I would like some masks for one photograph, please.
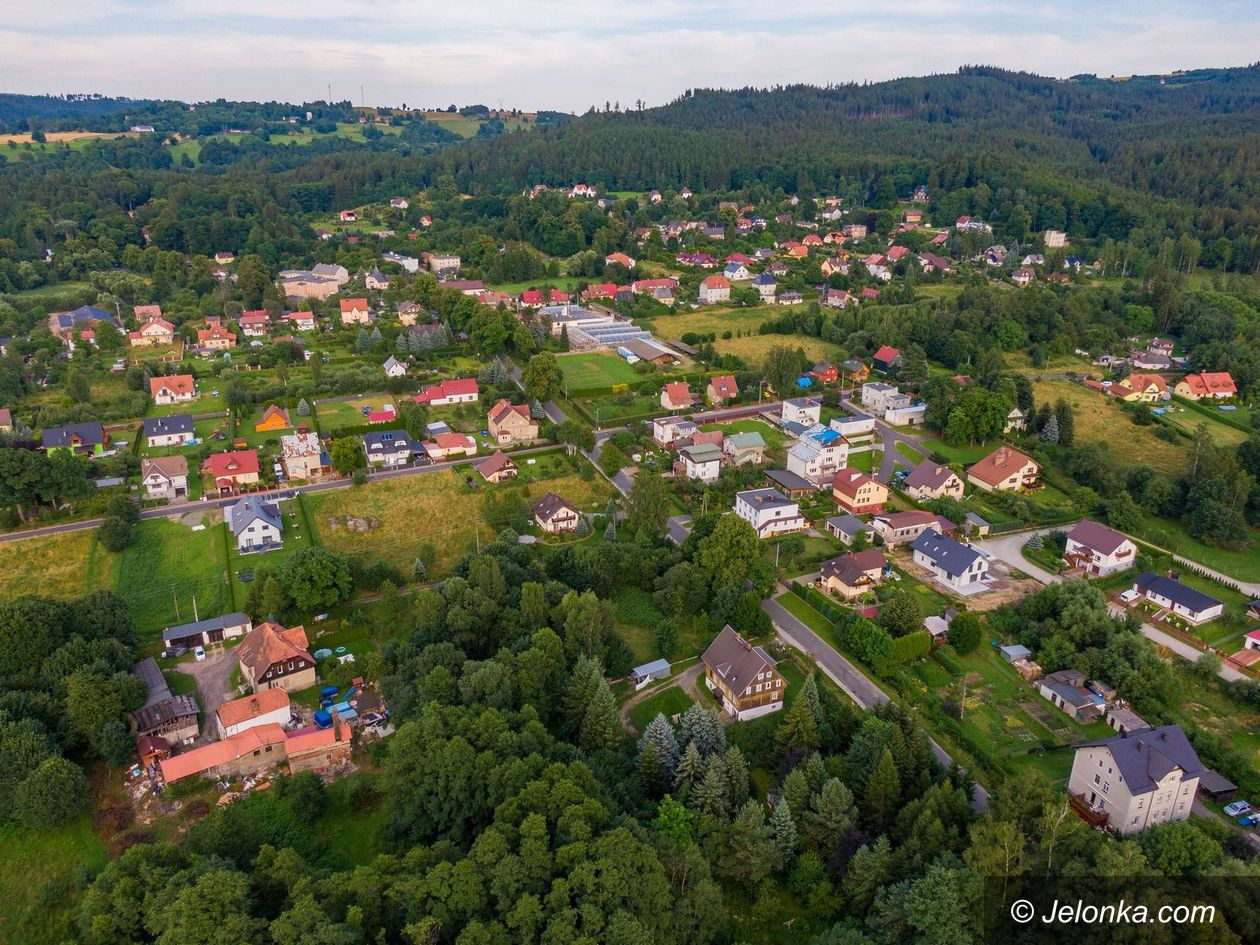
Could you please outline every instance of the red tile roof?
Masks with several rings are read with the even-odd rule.
[[[217,479],[259,473],[260,467],[257,452],[253,449],[249,450],[213,454],[208,457],[202,467],[203,471],[207,471]]]
[[[285,740],[285,732],[279,724],[268,723],[257,726],[218,742],[160,761],[159,765],[164,780],[168,783],[215,768],[245,756],[270,745],[283,744]]]
[[[260,690],[254,694],[222,703],[216,711],[220,724],[227,728],[290,706],[290,700],[288,692],[280,687]]]
[[[165,389],[175,395],[193,394],[195,390],[195,378],[191,375],[171,375],[150,378],[150,395],[156,398],[160,391]]]
[[[302,658],[314,665],[314,659],[308,651],[309,646],[304,626],[287,628],[272,622],[266,622],[255,627],[247,634],[237,649],[236,654],[241,664],[250,668],[255,679],[261,677],[269,667],[287,660]]]
[[[1222,395],[1232,396],[1238,392],[1234,380],[1229,372],[1203,372],[1199,374],[1189,374],[1183,380],[1189,386],[1192,393],[1197,396]]]

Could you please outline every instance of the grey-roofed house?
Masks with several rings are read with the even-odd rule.
[[[43,430],[41,437],[41,445],[47,452],[61,448],[77,454],[102,455],[108,442],[108,437],[99,421],[82,422]]]
[[[1222,615],[1224,604],[1207,594],[1190,587],[1171,577],[1155,575],[1151,572],[1143,572],[1134,579],[1133,589],[1158,606],[1168,609],[1177,617],[1196,625],[1218,618]]]
[[[405,430],[397,430],[371,431],[363,435],[363,442],[368,465],[373,467],[396,468],[409,464],[416,453],[422,451],[421,445],[413,441]]]
[[[278,549],[283,546],[282,519],[278,505],[254,496],[247,496],[227,508],[225,516],[230,529],[237,542],[238,551],[242,554],[262,552]]]
[[[1187,820],[1190,816],[1200,779],[1206,770],[1180,726],[1171,725],[1134,732],[1080,745],[1076,750],[1068,786],[1069,797],[1073,810],[1091,825],[1104,827],[1123,835],[1133,834],[1161,823]]]
[[[875,534],[873,527],[856,516],[851,514],[828,517],[825,522],[825,527],[828,532],[846,544],[852,544],[859,535],[864,535],[868,542],[873,542]]]
[[[943,535],[934,529],[928,529],[921,533],[911,544],[914,562],[930,571],[937,581],[951,589],[964,594],[975,593],[986,588],[985,580],[988,573],[988,560],[977,551]]]
[[[787,682],[777,670],[777,663],[763,648],[749,643],[729,625],[726,625],[702,656],[706,685],[719,697],[723,710],[741,721],[758,717],[783,708]]]
[[[177,646],[191,647],[199,645],[205,646],[243,637],[252,630],[252,623],[249,617],[240,611],[165,628],[162,635],[164,644],[168,647]]]
[[[577,531],[581,516],[580,511],[559,495],[553,492],[547,492],[532,508],[534,521],[540,529],[549,534],[571,533]]]
[[[176,414],[165,417],[150,417],[143,420],[143,434],[149,447],[179,446],[188,444],[195,439],[194,423],[191,414]]]
[[[766,473],[766,479],[771,487],[780,491],[789,498],[794,499],[805,498],[817,492],[817,487],[808,480],[792,472],[786,470],[768,469]]]
[[[730,462],[735,466],[747,464],[762,464],[767,445],[761,434],[755,431],[730,434],[725,439],[723,445],[724,452],[730,457]]]
[[[131,713],[133,729],[138,738],[157,737],[172,745],[194,740],[199,734],[197,702],[191,695],[173,696],[155,658],[149,657],[137,663],[132,671],[146,686],[146,700],[142,707]]]
[[[798,503],[772,487],[742,491],[736,494],[734,509],[735,514],[749,522],[760,538],[770,537],[802,531],[807,527],[807,521],[800,513]]]

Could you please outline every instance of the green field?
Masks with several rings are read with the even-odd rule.
[[[63,294],[79,292],[91,289],[91,285],[87,282],[71,281],[61,282],[18,291],[11,294],[19,298],[30,299],[44,298]]]
[[[693,700],[679,685],[670,685],[631,708],[629,712],[630,721],[638,731],[642,731],[658,714],[664,714],[668,719],[687,710]]]
[[[633,384],[643,379],[632,366],[619,356],[599,353],[571,353],[560,355],[558,359],[563,375],[566,390],[579,391],[610,387],[619,384]]]
[[[984,444],[973,446],[954,446],[939,439],[929,439],[923,441],[923,446],[933,452],[943,456],[951,463],[957,463],[965,465],[973,464],[991,453],[998,447],[996,443]]]
[[[137,525],[134,543],[115,557],[113,589],[131,605],[132,614],[142,639],[155,639],[164,627],[193,619],[193,602],[195,597],[198,613],[204,617],[232,611],[236,606],[227,577],[227,546],[220,512],[189,516],[204,519],[205,530],[195,531],[188,525],[168,519],[147,520]]]
[[[199,380],[198,385],[200,396],[193,402],[159,406],[151,404],[147,416],[168,416],[173,414],[188,413],[195,416],[226,411],[227,402],[223,384],[216,378],[204,378]]]
[[[90,818],[86,815],[62,827],[33,830],[0,824],[0,888],[6,891],[0,902],[0,940],[15,945],[53,945],[71,938],[72,910],[78,897],[81,872],[95,873],[107,865],[108,854],[101,840],[94,832]]]
[[[314,416],[321,433],[334,433],[340,429],[351,427],[359,427],[367,424],[367,418],[362,411],[365,406],[373,410],[380,410],[388,403],[396,408],[396,398],[389,394],[378,392],[363,395],[348,401],[320,401],[315,405]],[[297,422],[294,410],[290,418]]]
[[[99,546],[94,531],[81,530],[36,538],[28,538],[0,543],[0,597],[7,599],[24,594],[41,594],[62,598],[76,597],[111,587],[111,572],[114,555]]]

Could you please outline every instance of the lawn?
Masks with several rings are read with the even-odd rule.
[[[913,466],[922,463],[925,457],[921,453],[902,441],[898,441],[895,445],[896,451],[900,457]]]
[[[94,874],[108,863],[107,851],[94,831],[89,817],[85,815],[69,824],[58,828],[24,829],[8,824],[0,826],[0,888],[6,891],[0,905],[0,939],[15,945],[52,945],[72,938],[72,910],[78,898],[81,873]]]
[[[370,802],[365,805],[351,806],[350,794],[353,784],[366,783],[378,788],[379,774],[361,770],[330,785],[326,789],[327,802],[323,814],[312,824],[312,834],[321,853],[313,863],[318,867],[343,870],[368,864],[380,851],[377,841],[380,831],[388,817],[388,805],[379,793],[369,794]]]
[[[361,427],[368,422],[362,411],[365,406],[375,411],[381,410],[388,404],[396,408],[395,398],[388,394],[379,392],[363,395],[348,401],[321,400],[315,405],[314,413],[320,432],[328,434],[347,427]],[[298,422],[294,412],[290,419]]]
[[[882,458],[882,454],[872,450],[865,450],[860,452],[851,452],[848,456],[848,466],[866,473],[871,473],[875,465],[877,455]],[[902,446],[899,442],[897,446]]]
[[[655,392],[646,394],[626,392],[614,395],[607,395],[571,400],[588,418],[590,422],[598,427],[623,424],[631,421],[662,414],[664,410],[660,404],[659,393]]]
[[[715,334],[718,339],[722,339],[725,332],[751,334],[755,336],[761,324],[781,316],[784,312],[776,306],[763,305],[750,307],[707,306],[696,310],[637,319],[659,337],[680,339],[683,334],[691,333],[699,335]],[[784,336],[769,336],[780,338],[782,344]]]
[[[1236,446],[1246,440],[1249,434],[1222,421],[1218,412],[1210,408],[1201,410],[1175,402],[1168,406],[1167,412],[1162,415],[1163,422],[1175,427],[1187,435],[1193,437],[1199,425],[1203,425],[1214,443],[1220,446]]]
[[[164,405],[151,405],[146,416],[168,416],[174,414],[187,413],[196,416],[212,413],[221,413],[227,410],[226,394],[223,387],[216,378],[203,378],[197,383],[201,393],[193,402]]]
[[[81,596],[95,590],[108,589],[111,585],[111,567],[114,555],[99,546],[93,530],[81,530],[38,538],[29,538],[0,543],[0,598],[9,599],[22,594],[41,594],[62,598]]]
[[[482,501],[487,489],[520,489],[529,503],[535,501],[548,491],[555,491],[581,507],[602,509],[612,489],[600,476],[587,481],[574,473],[558,478],[524,485],[479,486],[474,490],[467,489],[460,475],[446,469],[435,472],[372,482],[365,485],[308,496],[308,507],[318,540],[325,546],[370,560],[386,560],[408,575],[422,544],[432,543],[436,551],[436,562],[429,576],[445,575],[465,552],[476,549],[478,535],[481,541],[491,540],[503,523],[485,523],[482,518]],[[369,527],[363,531],[352,531],[343,525],[346,516],[368,520]]]
[[[1252,547],[1240,550],[1221,548],[1203,543],[1187,534],[1179,523],[1166,519],[1144,514],[1141,526],[1134,530],[1133,535],[1148,543],[1170,551],[1244,581],[1260,581],[1260,554],[1256,550],[1260,545],[1260,529],[1251,529]]]
[[[312,545],[312,536],[302,512],[301,499],[279,502],[283,523],[283,548],[260,553],[242,554],[237,551],[235,541],[229,534],[227,541],[229,552],[229,567],[232,576],[233,592],[237,601],[244,601],[249,582],[242,579],[242,573],[251,574],[260,570],[275,570],[281,567],[285,561],[300,549]]]
[[[199,616],[204,617],[230,612],[237,607],[227,573],[227,548],[221,512],[193,513],[184,518],[207,526],[198,532],[181,520],[163,519],[147,520],[136,526],[136,538],[132,545],[116,556],[114,563],[114,590],[128,602],[141,639],[155,639],[164,627],[194,619],[194,599]]]
[[[630,709],[629,716],[631,722],[640,733],[658,714],[664,714],[668,719],[687,710],[691,705],[693,700],[679,685],[670,685],[660,691],[655,693]]]
[[[64,281],[64,282],[48,284],[32,288],[9,293],[18,298],[27,299],[37,299],[85,291],[92,288],[90,283],[78,281]]]
[[[608,388],[618,384],[634,384],[643,379],[630,364],[617,355],[600,353],[567,353],[559,356],[558,360],[562,371],[566,393],[570,390],[578,391]]]
[[[826,639],[832,628],[831,622],[824,616],[795,594],[790,592],[781,594],[775,599],[785,609],[813,631]]]
[[[923,445],[929,450],[945,457],[948,462],[969,465],[976,462],[988,455],[997,447],[993,444],[984,444],[976,446],[954,446],[939,439],[929,439],[923,441]],[[897,444],[900,452],[901,444]]]

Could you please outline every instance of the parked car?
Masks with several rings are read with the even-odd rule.
[[[206,652],[202,646],[199,645],[194,648],[194,656],[196,661],[200,662],[206,660]]]
[[[1250,813],[1252,809],[1248,801],[1244,800],[1241,800],[1230,803],[1224,807],[1224,812],[1227,816],[1234,817],[1238,817]]]
[[[178,658],[183,656],[188,652],[188,648],[181,644],[175,644],[167,648],[164,654],[165,657],[170,658]]]

